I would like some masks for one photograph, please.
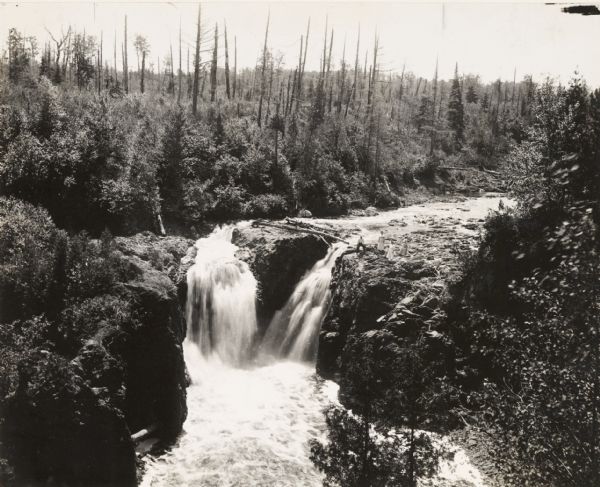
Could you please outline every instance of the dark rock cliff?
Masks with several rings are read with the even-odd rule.
[[[380,340],[384,337],[391,343],[409,343],[419,335],[425,337],[427,348],[435,354],[445,354],[451,368],[454,360],[446,313],[450,298],[448,288],[459,274],[461,266],[460,255],[468,252],[476,238],[473,234],[458,232],[449,225],[443,226],[404,234],[409,251],[406,257],[395,255],[390,261],[383,253],[369,247],[362,256],[350,250],[339,258],[333,270],[331,306],[324,320],[319,339],[317,371],[326,378],[336,377],[350,357],[344,357],[344,349],[350,337],[367,340]],[[371,333],[378,329],[385,333]]]
[[[414,334],[420,326],[428,326],[436,311],[428,306],[421,306],[427,282],[431,282],[436,275],[435,268],[425,260],[415,260],[403,262],[388,260],[382,253],[369,249],[363,256],[351,251],[342,255],[336,263],[332,281],[332,302],[321,329],[317,365],[318,372],[324,377],[333,378],[341,365],[342,353],[349,335],[376,336],[367,332],[374,330],[385,330],[390,337],[403,337]],[[431,297],[429,305],[438,298]]]
[[[117,238],[117,247],[136,268],[138,277],[134,280],[123,284],[118,293],[133,304],[139,311],[140,326],[131,332],[127,340],[123,343],[121,352],[127,372],[125,406],[126,418],[132,432],[154,423],[159,425],[159,433],[163,439],[172,440],[180,431],[187,414],[186,399],[187,382],[182,347],[186,331],[184,308],[178,289],[185,281],[185,274],[180,271],[181,260],[186,254],[193,241],[177,237],[159,238],[149,232],[129,238]]]
[[[116,238],[107,252],[98,257],[97,242],[91,241],[84,255],[89,255],[85,265],[99,272],[105,267],[116,276],[104,291],[65,302],[61,311],[49,320],[42,315],[11,323],[4,322],[0,328],[0,359],[7,362],[1,365],[6,374],[1,383],[4,397],[0,398],[0,454],[9,460],[8,464],[0,462],[0,481],[18,485],[56,483],[62,485],[136,485],[136,457],[131,434],[146,426],[157,425],[156,435],[164,442],[172,441],[180,432],[187,413],[186,402],[187,379],[181,344],[185,336],[185,319],[178,289],[186,276],[180,264],[193,242],[183,238],[159,238],[149,232],[126,238]],[[40,259],[46,259],[46,249],[40,249]]]

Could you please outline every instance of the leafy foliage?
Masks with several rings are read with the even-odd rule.
[[[444,451],[435,447],[430,436],[417,429],[421,427],[432,427],[433,419],[439,420],[438,413],[448,409],[447,405],[440,406],[446,399],[446,393],[435,378],[437,374],[435,360],[426,366],[425,358],[426,354],[423,338],[398,344],[389,332],[379,330],[350,337],[344,350],[342,373],[340,380],[340,403],[352,411],[334,407],[325,412],[328,428],[329,442],[325,444],[314,440],[311,447],[312,459],[316,466],[326,474],[326,485],[383,485],[415,486],[418,479],[431,476],[436,471],[438,462]]]
[[[598,216],[600,197],[598,182],[600,171],[597,131],[597,93],[589,94],[583,82],[576,77],[567,89],[556,89],[549,81],[538,89],[531,110],[532,123],[526,137],[511,153],[511,188],[518,201],[517,211],[500,211],[486,223],[487,234],[477,257],[467,272],[467,314],[458,314],[465,325],[455,324],[455,334],[461,335],[467,357],[480,381],[469,393],[467,402],[480,426],[492,433],[496,448],[496,460],[508,471],[506,485],[521,485],[525,481],[533,485],[595,486],[600,480],[598,431],[600,427],[598,412],[600,397],[598,386],[600,275]]]
[[[311,440],[311,460],[325,475],[324,486],[338,486],[359,487],[367,485],[374,486],[414,486],[414,478],[425,478],[435,474],[440,453],[433,444],[430,436],[423,432],[405,431],[398,431],[381,428],[375,428],[359,416],[355,416],[347,410],[336,406],[330,406],[325,412],[328,435],[327,443],[322,443],[317,440]],[[414,456],[405,455],[412,447],[415,452]]]

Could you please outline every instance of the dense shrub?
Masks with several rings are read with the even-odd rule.
[[[267,194],[255,196],[244,205],[243,213],[247,216],[253,218],[264,218],[268,217],[273,218],[280,218],[284,216],[289,212],[287,202],[281,195]]]
[[[454,336],[472,376],[466,402],[477,424],[491,434],[494,458],[506,474],[505,485],[596,486],[600,480],[600,431],[598,383],[599,326],[600,266],[599,256],[600,164],[598,92],[589,94],[583,82],[576,77],[567,89],[558,89],[548,82],[538,89],[531,111],[532,123],[526,135],[510,154],[510,186],[518,204],[516,211],[499,211],[486,221],[486,235],[477,255],[469,261],[455,306]]]

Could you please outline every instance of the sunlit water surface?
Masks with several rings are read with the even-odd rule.
[[[236,368],[203,358],[194,344],[186,343],[186,360],[191,371],[195,369],[194,383],[188,390],[189,415],[179,442],[171,451],[155,460],[149,460],[143,486],[321,486],[321,477],[309,460],[308,439],[322,435],[325,426],[322,410],[337,394],[337,387],[334,383],[317,379],[313,366],[286,361],[249,369]]]

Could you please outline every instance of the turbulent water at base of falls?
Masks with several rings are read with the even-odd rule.
[[[288,358],[292,360],[315,362],[316,356],[319,330],[330,300],[330,288],[332,268],[337,258],[345,248],[345,244],[336,244],[329,251],[325,257],[316,263],[313,267],[301,280],[283,308],[276,312],[265,334],[261,347],[261,354],[282,358]]]

